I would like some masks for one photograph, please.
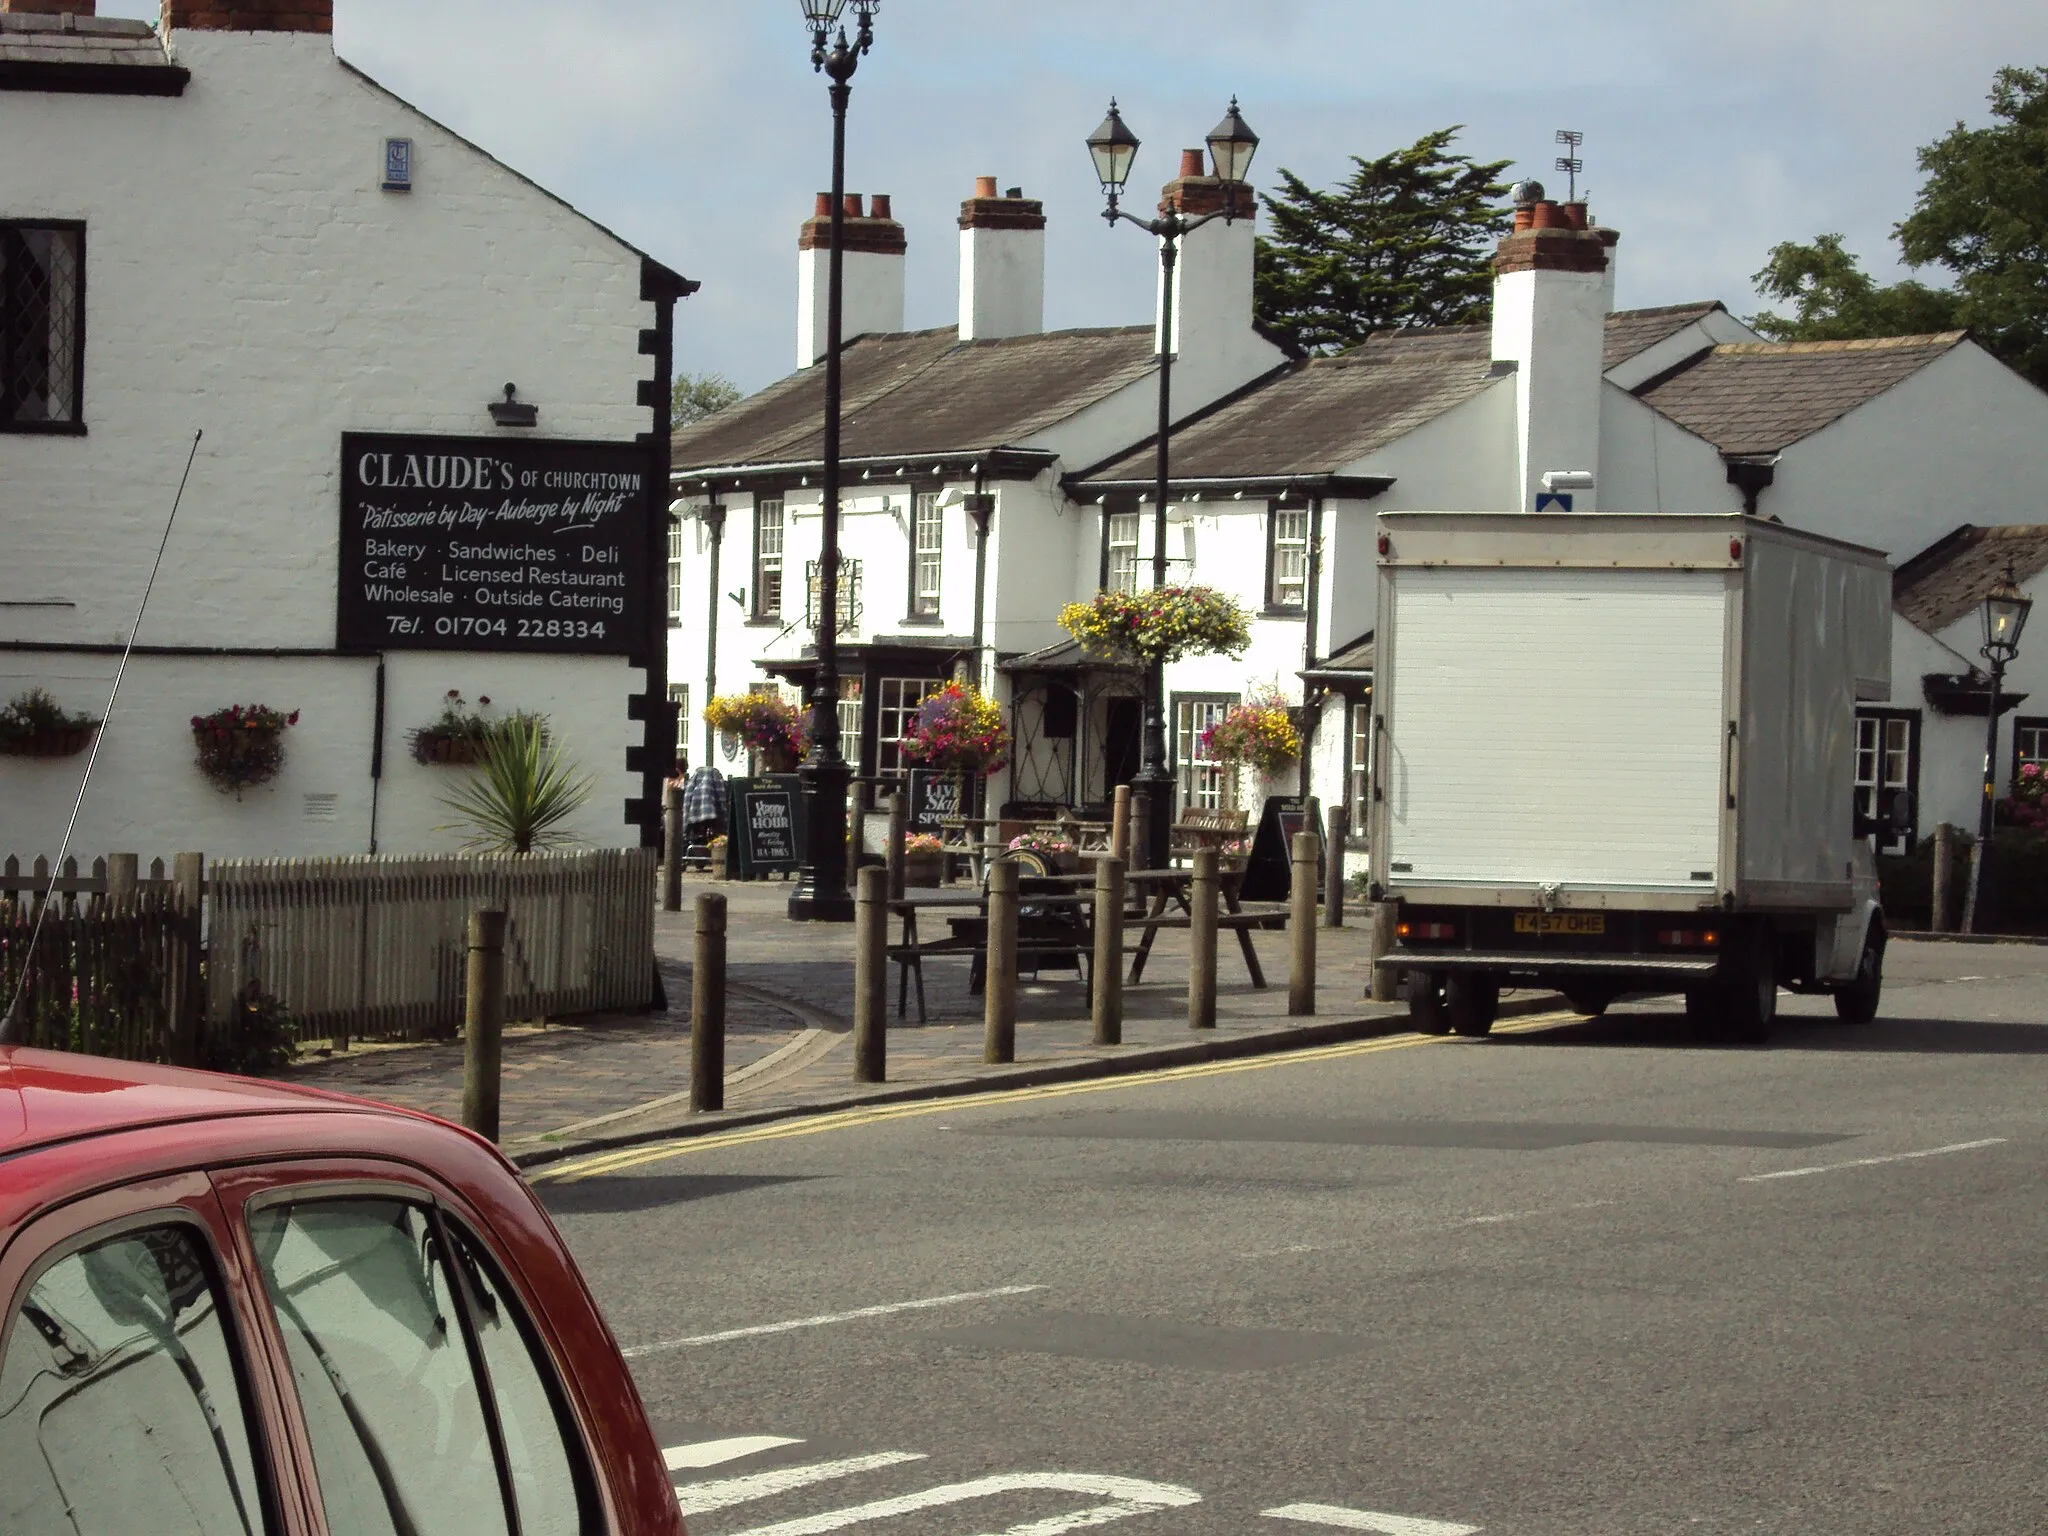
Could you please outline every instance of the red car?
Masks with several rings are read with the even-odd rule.
[[[0,1532],[47,1536],[684,1536],[666,1466],[618,1347],[547,1215],[506,1161],[481,1138],[426,1116],[300,1088],[33,1050],[0,1050]]]

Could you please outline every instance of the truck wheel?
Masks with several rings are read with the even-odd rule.
[[[1882,969],[1886,938],[1881,922],[1873,918],[1860,959],[1856,977],[1834,991],[1834,1002],[1838,1018],[1848,1024],[1867,1024],[1874,1020],[1878,1011],[1882,987]]]
[[[1451,1025],[1444,998],[1445,980],[1441,974],[1411,969],[1406,972],[1405,987],[1411,1022],[1419,1032],[1431,1035],[1444,1035],[1450,1032]]]
[[[1444,987],[1444,1008],[1451,1032],[1462,1036],[1479,1037],[1489,1034],[1498,1016],[1499,986],[1497,979],[1478,973],[1461,971],[1451,973],[1446,979]]]
[[[1580,982],[1560,988],[1562,995],[1573,1012],[1585,1018],[1598,1018],[1604,1014],[1614,999],[1614,994],[1605,987],[1594,983]]]
[[[1759,1046],[1767,1043],[1776,1018],[1777,990],[1773,945],[1769,932],[1758,932],[1750,938],[1746,954],[1730,976],[1710,989],[1714,995],[1717,1033],[1730,1044]]]

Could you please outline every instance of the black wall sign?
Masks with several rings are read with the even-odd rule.
[[[906,814],[908,828],[914,832],[939,833],[942,819],[960,817],[963,813],[961,805],[961,777],[957,772],[913,768],[909,774],[909,802]]]
[[[1271,797],[1266,800],[1254,837],[1241,890],[1242,899],[1260,901],[1285,901],[1291,896],[1292,865],[1291,848],[1293,835],[1304,830],[1314,831],[1320,839],[1324,835],[1319,806],[1311,822],[1308,805],[1299,798]]]
[[[648,632],[647,550],[650,509],[647,449],[635,444],[376,434],[343,434],[337,645],[344,650],[448,649],[621,655],[645,651]]]

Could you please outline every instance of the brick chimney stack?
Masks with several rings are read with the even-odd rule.
[[[864,203],[862,193],[845,194],[842,335],[847,341],[861,334],[899,332],[904,328],[907,243],[903,226],[892,218],[891,196],[878,193]],[[826,355],[829,334],[828,300],[831,239],[831,194],[818,193],[813,216],[800,229],[797,366],[805,369]]]
[[[1585,203],[1548,200],[1540,183],[1526,181],[1517,187],[1513,230],[1501,241],[1494,261],[1493,358],[1517,364],[1519,510],[1532,511],[1546,471],[1598,471],[1605,321],[1613,299],[1608,254],[1618,234],[1593,227]],[[1597,487],[1574,492],[1574,511],[1595,510]]]
[[[1046,220],[1041,201],[1024,198],[1020,188],[999,196],[995,176],[977,177],[975,195],[961,204],[960,217],[959,334],[961,341],[1036,334],[1043,330],[1045,234]]]
[[[332,33],[333,0],[161,0],[160,25],[166,34],[178,30],[245,32],[299,32]]]

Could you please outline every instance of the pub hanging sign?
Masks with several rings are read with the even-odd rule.
[[[644,651],[648,629],[646,578],[649,522],[648,453],[644,446],[617,443],[344,433],[337,644],[343,650],[437,649],[619,655]]]

